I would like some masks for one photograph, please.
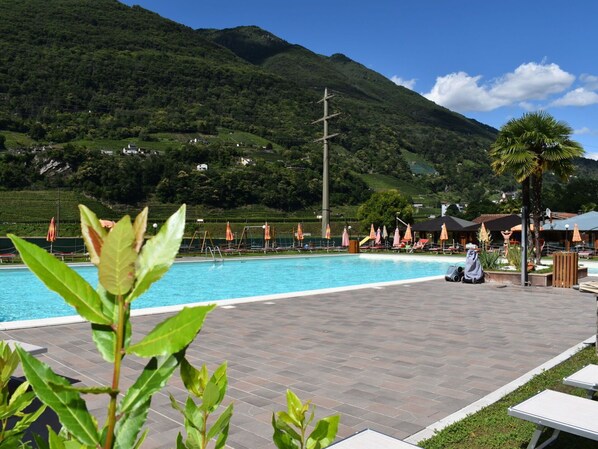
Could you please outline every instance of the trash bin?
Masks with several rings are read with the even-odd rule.
[[[570,288],[574,285],[578,285],[578,254],[575,252],[557,252],[553,254],[553,287],[564,288]]]
[[[349,241],[349,245],[348,252],[351,253],[359,253],[359,241],[357,240],[351,240]]]

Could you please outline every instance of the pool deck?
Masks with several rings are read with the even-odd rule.
[[[340,413],[341,421],[338,437],[346,437],[367,427],[398,438],[406,438],[500,388],[596,333],[596,303],[594,295],[569,289],[509,286],[493,283],[470,285],[435,280],[275,300],[238,304],[229,308],[219,307],[209,315],[200,334],[186,353],[195,365],[206,362],[211,369],[228,360],[229,389],[226,402],[235,402],[228,444],[233,449],[272,449],[271,413],[285,407],[285,390],[290,387],[302,400],[311,399],[317,407],[317,417]],[[0,339],[13,339],[47,347],[49,352],[38,356],[61,374],[87,385],[109,384],[110,372],[97,354],[87,324],[69,324],[14,330],[0,331]],[[168,448],[174,446],[176,435],[182,428],[182,418],[169,405],[168,391],[182,402],[186,395],[177,374],[164,391],[154,396],[148,420],[150,431],[143,448]],[[134,336],[149,332],[165,315],[133,317]],[[141,360],[129,356],[124,363],[124,384],[130,385],[144,365]],[[94,397],[88,399],[88,407],[103,420],[103,403]]]

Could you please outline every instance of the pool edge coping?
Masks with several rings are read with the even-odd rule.
[[[131,310],[130,317],[136,317],[177,312],[186,307],[206,306],[215,304],[218,307],[230,307],[239,304],[270,301],[281,299],[319,295],[371,288],[380,288],[391,286],[409,284],[429,281],[434,280],[443,279],[445,275],[439,275],[395,281],[388,281],[339,287],[264,295],[199,302]],[[5,331],[32,328],[84,323],[88,321],[77,315],[68,316],[5,322],[0,322],[0,331]]]

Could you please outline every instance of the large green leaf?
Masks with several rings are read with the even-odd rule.
[[[137,256],[134,247],[135,238],[132,225],[128,216],[124,216],[112,229],[104,241],[98,267],[99,280],[102,286],[110,293],[116,295],[123,295],[130,291],[135,281],[135,263]]]
[[[208,372],[205,363],[200,370],[197,369],[190,364],[186,358],[181,363],[180,374],[184,385],[187,390],[198,397],[202,396],[208,380]]]
[[[274,431],[273,436],[273,441],[278,449],[300,449],[299,442],[301,438],[300,435],[295,432],[290,428],[284,424],[280,425],[282,424],[276,419],[276,414],[272,414],[272,426]],[[289,433],[289,431],[294,433],[293,437]]]
[[[312,433],[311,433],[306,442],[306,449],[323,449],[330,445],[334,440],[337,434],[339,421],[340,419],[338,415],[335,415],[324,418],[317,422],[316,427]]]
[[[113,326],[92,324],[92,338],[98,350],[104,359],[109,363],[113,363],[115,359],[116,337],[116,332]],[[117,323],[119,319],[118,315],[117,298],[113,295],[109,293],[99,284],[97,292],[102,302],[102,308],[104,315],[111,317],[113,323]],[[125,338],[122,346],[126,348],[129,344],[132,332],[132,326],[129,318],[130,312],[129,308],[127,307],[124,315],[121,319],[125,320]]]
[[[233,404],[229,404],[229,405],[220,415],[216,421],[211,427],[207,434],[207,438],[210,439],[214,438],[222,432],[228,434],[228,429],[230,421],[233,411]]]
[[[138,254],[141,249],[145,240],[145,233],[147,228],[148,208],[149,207],[145,207],[142,212],[138,214],[134,221],[133,226],[135,238],[135,250]]]
[[[183,358],[183,353],[180,353],[163,357],[153,357],[148,363],[133,385],[130,387],[119,405],[118,413],[128,413],[148,400],[155,392],[159,391],[164,387]]]
[[[86,404],[78,392],[69,390],[54,391],[50,384],[68,385],[68,381],[63,377],[59,376],[52,371],[50,367],[20,348],[17,348],[24,372],[38,398],[44,403],[53,409],[58,416],[62,425],[79,441],[87,445],[94,446],[99,443],[99,435],[93,418],[87,409]]]
[[[142,249],[137,260],[137,279],[136,284],[133,290],[128,296],[127,300],[129,303],[146,291],[151,285],[162,277],[168,270],[172,264],[180,248],[185,226],[185,216],[186,206],[182,205],[180,209],[167,220],[160,230],[158,234],[149,240]]]
[[[79,205],[80,212],[82,236],[86,245],[92,263],[97,266],[99,264],[103,241],[107,234],[107,231],[101,225],[95,213],[83,205]]]
[[[57,293],[70,305],[74,307],[81,316],[92,323],[103,324],[111,324],[111,319],[102,313],[101,301],[96,291],[77,273],[65,264],[39,247],[13,235],[7,235],[19,252],[23,261],[38,278],[51,290]]]
[[[115,430],[116,437],[114,447],[116,449],[132,449],[136,444],[137,437],[147,418],[151,402],[151,398],[147,398],[144,402],[139,404],[131,412],[123,414],[117,423]]]
[[[193,340],[199,331],[207,314],[217,306],[211,305],[209,306],[201,306],[190,308],[185,307],[178,313],[159,324],[144,338],[139,342],[131,346],[127,349],[127,353],[132,353],[142,357],[151,357],[176,353],[187,347]]]

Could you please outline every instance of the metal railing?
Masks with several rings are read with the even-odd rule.
[[[223,261],[224,259],[219,246],[213,246],[215,247],[207,246],[206,245],[206,249],[210,254],[213,260],[214,261]],[[216,257],[217,253],[219,255],[219,259],[217,260]]]

